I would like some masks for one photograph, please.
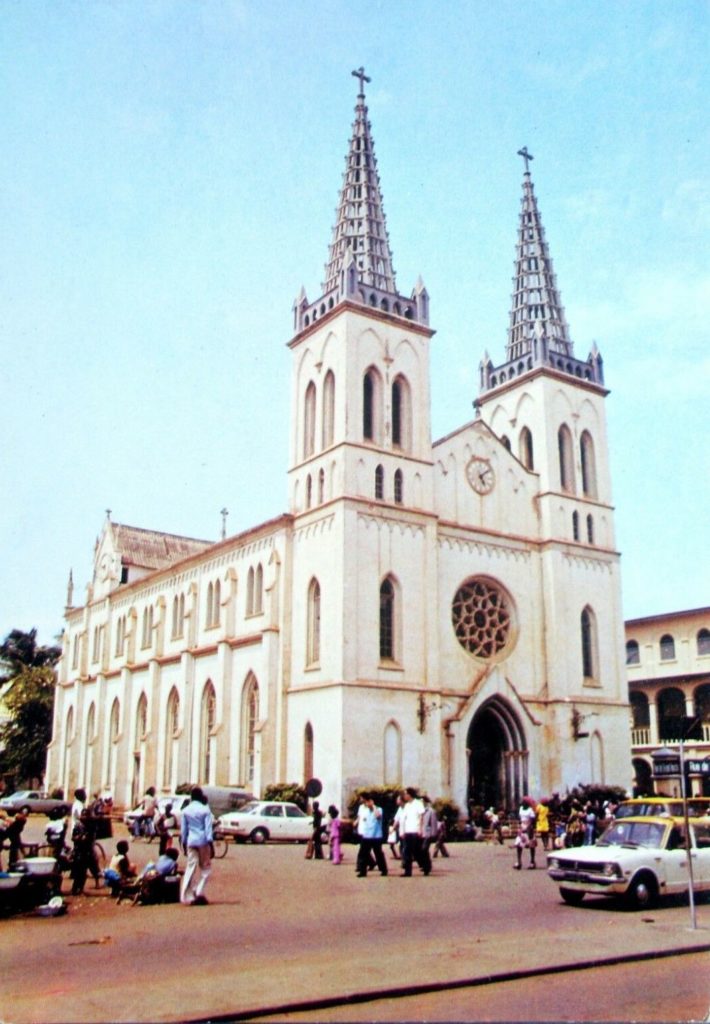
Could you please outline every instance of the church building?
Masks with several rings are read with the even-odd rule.
[[[295,303],[291,342],[292,398],[287,513],[214,543],[106,521],[95,548],[93,575],[83,607],[68,601],[47,775],[47,785],[111,791],[118,806],[132,803],[151,783],[166,794],[185,782],[243,786],[258,794],[270,783],[321,779],[324,799],[342,806],[358,785],[403,784],[454,799],[464,811],[470,803],[514,807],[524,793],[542,796],[593,781],[629,786],[632,774],[619,557],[615,547],[602,359],[595,345],[586,359],[575,357],[534,192],[527,149],[520,150],[524,167],[507,347],[502,362],[483,356],[474,418],[438,441],[430,436],[430,299],[421,278],[408,295],[397,289],[364,90],[367,78],[360,68],[355,115],[321,296],[310,302],[303,288]]]

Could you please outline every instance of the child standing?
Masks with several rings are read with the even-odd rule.
[[[331,859],[334,864],[339,864],[342,862],[341,841],[341,822],[338,809],[335,805],[331,804],[328,809],[329,814],[331,819],[329,828],[331,852]]]

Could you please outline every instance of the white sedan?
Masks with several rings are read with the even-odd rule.
[[[218,820],[218,827],[221,832],[236,839],[247,840],[259,844],[271,840],[306,842],[312,836],[313,824],[312,817],[306,814],[296,804],[284,802],[252,801],[239,810],[222,815]]]
[[[690,848],[689,852],[683,819],[664,817],[627,817],[611,824],[595,845],[560,850],[548,855],[548,875],[558,884],[561,897],[567,903],[580,904],[586,894],[621,896],[633,907],[641,909],[653,905],[661,895],[688,891],[689,885],[688,852],[692,863],[694,891],[710,891],[710,818],[690,819]]]

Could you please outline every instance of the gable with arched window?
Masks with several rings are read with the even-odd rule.
[[[581,616],[581,641],[583,674],[585,682],[596,681],[598,677],[598,642],[596,618],[592,609],[588,606],[583,609]]]
[[[591,498],[597,498],[596,463],[594,445],[591,434],[586,430],[581,434],[580,445],[580,458],[582,478],[582,487],[584,495]]]
[[[308,587],[307,606],[306,665],[318,665],[320,658],[320,628],[321,606],[321,595],[320,584],[316,578],[312,578]]]
[[[304,407],[304,437],[303,454],[304,458],[308,458],[314,454],[315,448],[316,401],[316,391],[315,384],[311,381],[307,386],[305,394]]]
[[[561,489],[568,493],[575,493],[574,456],[574,452],[571,432],[566,424],[562,424],[558,431],[558,444],[559,466],[560,481]]]

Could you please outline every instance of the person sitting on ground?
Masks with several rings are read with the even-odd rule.
[[[160,902],[165,900],[169,892],[166,882],[171,879],[176,883],[172,891],[173,898],[177,901],[179,894],[179,887],[177,887],[178,871],[177,861],[179,856],[177,848],[169,847],[164,854],[160,855],[156,863],[149,862],[137,878],[138,888],[135,901],[151,902]]]
[[[110,888],[112,897],[119,895],[122,887],[135,881],[137,875],[136,866],[128,859],[129,843],[125,840],[120,840],[116,845],[116,852],[112,858],[109,866],[104,872],[104,879]]]

